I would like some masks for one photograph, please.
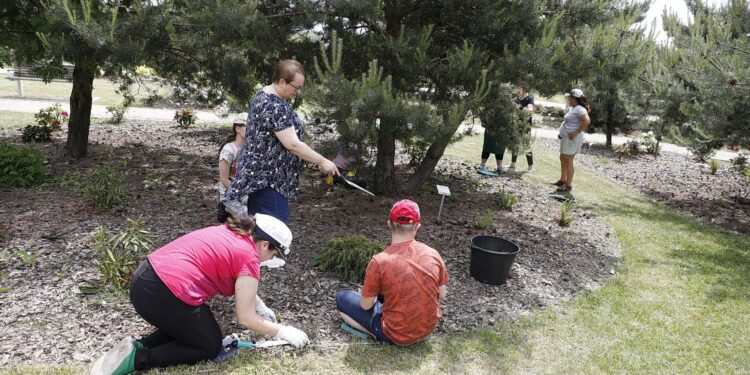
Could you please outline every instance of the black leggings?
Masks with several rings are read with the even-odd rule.
[[[533,165],[533,154],[531,150],[528,150],[525,155],[527,160],[527,164],[530,166]],[[511,156],[512,156],[511,160],[514,164],[517,160],[518,156],[518,151],[513,151]],[[488,159],[490,154],[492,153],[489,152],[482,152],[481,157],[481,159]],[[502,153],[494,155],[496,156],[496,160],[501,161],[504,153],[504,148]]]
[[[193,364],[203,360],[213,359],[219,354],[222,338],[221,331],[209,307],[205,304],[198,306],[191,306],[176,298],[155,272],[148,260],[144,260],[133,275],[130,288],[130,299],[137,313],[145,320],[157,328],[154,332],[139,340],[145,348],[136,350],[135,369],[139,370],[183,364]]]

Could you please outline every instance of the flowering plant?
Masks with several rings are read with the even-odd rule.
[[[195,123],[196,119],[195,110],[192,108],[184,108],[178,109],[175,113],[174,120],[178,122],[178,127],[187,128],[191,125]]]
[[[63,124],[67,123],[69,119],[69,114],[67,111],[63,110],[61,104],[56,104],[47,108],[42,109],[37,113],[34,116],[39,126],[46,127],[51,127],[52,130],[60,130]]]

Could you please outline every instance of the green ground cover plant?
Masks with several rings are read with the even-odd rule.
[[[93,169],[88,175],[84,184],[80,187],[86,201],[94,207],[99,212],[105,211],[112,207],[125,201],[127,197],[127,193],[124,182],[124,173],[114,165],[105,165]]]

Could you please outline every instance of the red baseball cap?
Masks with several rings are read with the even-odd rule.
[[[390,212],[390,220],[397,223],[402,224],[407,224],[418,223],[420,220],[420,210],[418,205],[413,201],[405,199],[395,203],[392,208]]]

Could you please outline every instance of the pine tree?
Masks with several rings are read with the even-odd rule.
[[[430,175],[449,144],[457,139],[456,132],[460,124],[469,117],[477,115],[493,88],[505,80],[496,61],[502,58],[506,50],[515,51],[523,39],[535,39],[540,28],[541,2],[501,2],[486,0],[464,1],[439,0],[427,3],[415,2],[325,1],[323,15],[323,49],[316,78],[319,88],[306,94],[306,98],[322,110],[317,114],[325,120],[335,124],[344,144],[361,144],[377,151],[372,172],[376,190],[383,193],[415,192]],[[406,146],[413,167],[403,182],[396,179],[396,142]]]

